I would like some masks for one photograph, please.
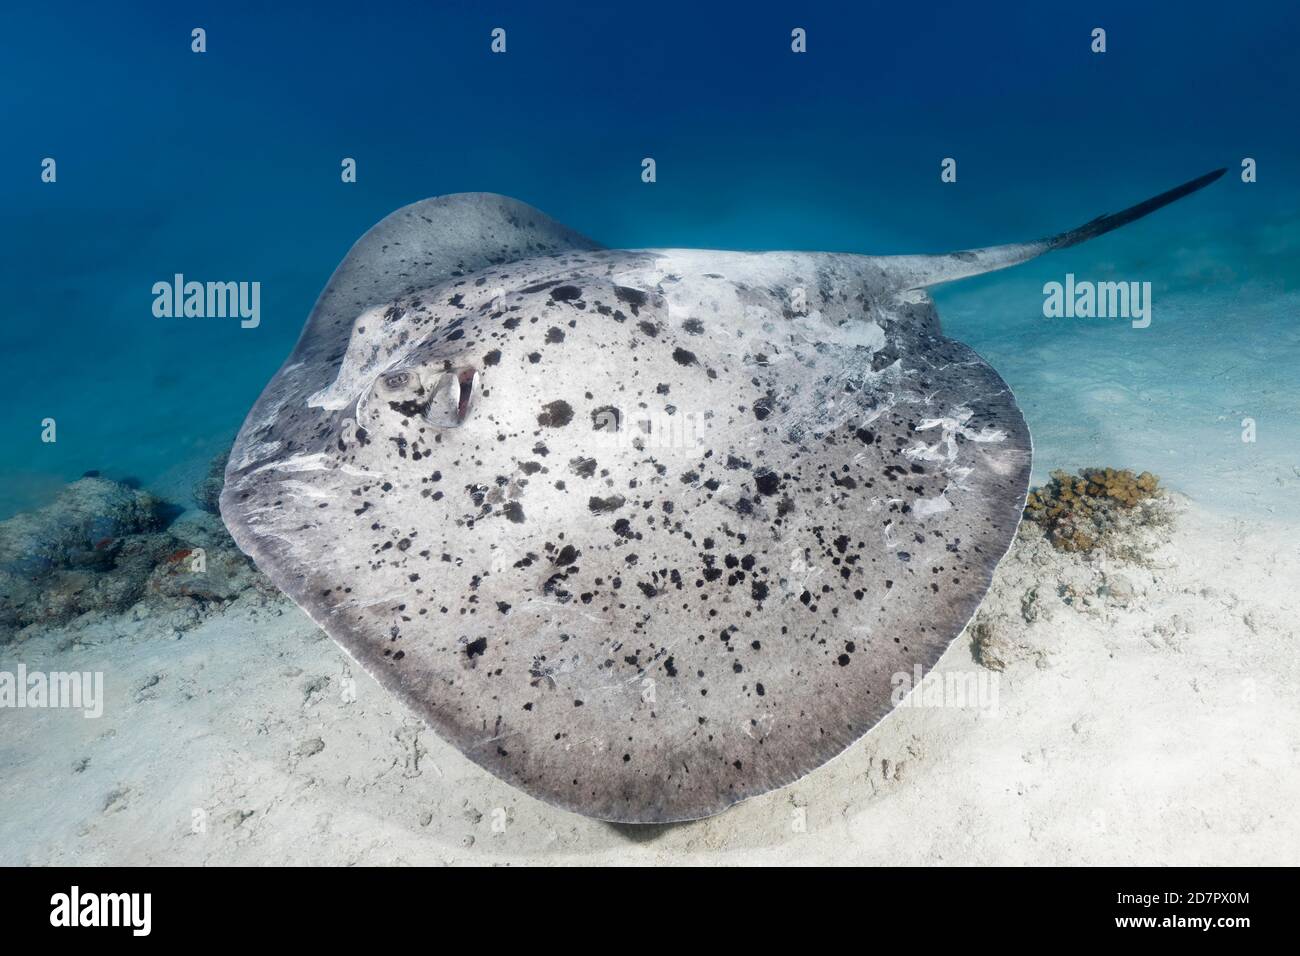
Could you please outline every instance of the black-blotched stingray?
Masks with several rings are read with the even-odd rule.
[[[1209,184],[1222,170],[1046,241],[938,255],[874,256],[823,253],[605,249],[521,202],[493,194],[458,194],[417,202],[389,215],[355,243],[324,289],[291,356],[262,393],[241,430],[228,464],[220,511],[240,548],[368,671],[474,762],[543,801],[607,821],[660,822],[699,818],[799,778],[847,748],[891,710],[895,677],[928,670],[969,621],[1018,527],[1030,474],[1031,438],[1009,387],[971,348],[944,336],[926,287],[1012,265],[1107,232]]]

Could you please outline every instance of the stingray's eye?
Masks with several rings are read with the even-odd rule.
[[[479,382],[478,372],[472,368],[461,368],[444,372],[435,386],[426,416],[431,425],[443,427],[455,427],[461,425],[469,415],[477,397]]]
[[[381,385],[384,390],[393,393],[403,393],[413,389],[418,391],[420,384],[418,376],[412,372],[403,370],[388,373],[382,376],[380,380]]]

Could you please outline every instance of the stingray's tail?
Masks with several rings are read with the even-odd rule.
[[[916,289],[998,270],[1019,264],[1049,251],[1069,247],[1113,230],[1147,215],[1212,183],[1225,173],[1227,169],[1218,169],[1117,213],[1103,215],[1077,228],[1036,242],[989,247],[931,256],[921,255],[884,257],[879,260],[889,273],[898,278],[898,289]]]

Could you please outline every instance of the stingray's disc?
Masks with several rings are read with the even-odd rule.
[[[942,336],[932,304],[920,293],[899,293],[878,260],[851,255],[604,250],[516,201],[476,194],[429,201],[397,212],[358,243],[324,292],[297,349],[249,414],[229,463],[221,512],[239,544],[274,581],[373,674],[472,760],[535,797],[611,821],[658,822],[698,818],[797,779],[839,753],[873,726],[958,635],[978,604],[1018,525],[1030,468],[1030,436],[1006,383],[968,347]]]

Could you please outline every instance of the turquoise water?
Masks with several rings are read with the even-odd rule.
[[[935,295],[948,333],[973,345],[1013,385],[1035,441],[1035,480],[1043,480],[1052,469],[1103,465],[1156,471],[1170,486],[1219,511],[1259,517],[1295,518],[1300,485],[1300,236],[1296,208],[1272,210],[1248,221],[1229,205],[1245,186],[1224,178],[1217,193],[1185,200],[1205,206],[1203,216],[1160,215],[1088,245],[1047,256],[1011,271],[950,285]],[[1063,280],[1067,271],[1096,281],[1151,280],[1152,324],[1136,330],[1125,320],[1043,318],[1043,283]]]
[[[1136,225],[1013,270],[937,290],[946,329],[983,353],[1015,388],[1035,436],[1039,471],[1099,463],[1153,469],[1187,493],[1233,510],[1269,510],[1300,490],[1300,134],[1292,117],[1300,85],[1291,63],[1300,33],[1291,4],[1213,5],[1198,1],[1159,11],[1114,2],[1061,11],[1025,1],[990,11],[939,2],[911,12],[880,5],[666,4],[596,8],[561,4],[316,4],[291,13],[241,3],[189,13],[161,4],[25,9],[4,14],[0,83],[6,138],[0,154],[2,350],[11,399],[0,412],[0,517],[39,504],[86,469],[137,480],[182,500],[192,479],[235,432],[259,391],[288,353],[320,288],[355,237],[399,205],[436,194],[480,189],[517,196],[608,245],[924,253],[1038,238],[1133,203],[1215,167],[1230,167],[1224,180]],[[1081,278],[1151,281],[1153,325],[1138,331],[1119,321],[1044,319],[1041,286],[1073,272]],[[193,279],[261,282],[261,325],[242,330],[237,320],[155,318],[151,286],[180,272]],[[808,54],[789,52],[791,27],[808,29]],[[490,30],[507,28],[507,54],[489,53]],[[1089,31],[1106,26],[1108,52],[1089,52]],[[192,27],[207,28],[208,53],[190,52]],[[957,158],[958,182],[940,183],[940,160]],[[358,182],[340,182],[341,158],[357,159]],[[1240,181],[1242,158],[1258,161],[1258,183]],[[57,159],[57,182],[40,182],[42,158]],[[656,158],[658,182],[640,182],[644,156]],[[1256,420],[1257,441],[1241,442],[1243,418]],[[57,442],[40,441],[45,418],[57,421]]]

